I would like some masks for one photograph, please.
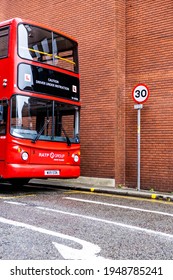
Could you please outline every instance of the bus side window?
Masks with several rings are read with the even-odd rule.
[[[4,27],[6,28],[0,28],[0,58],[4,58],[8,56],[8,41],[9,27]]]
[[[6,130],[7,116],[7,104],[0,104],[0,135],[4,135],[6,134]]]

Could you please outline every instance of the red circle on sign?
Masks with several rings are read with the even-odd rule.
[[[135,103],[141,104],[146,102],[148,100],[150,93],[148,86],[147,86],[144,84],[138,84],[133,88],[132,93],[132,97]]]

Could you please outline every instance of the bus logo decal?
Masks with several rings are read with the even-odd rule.
[[[29,74],[25,74],[24,80],[27,82],[31,82],[31,75]]]
[[[49,157],[49,153],[41,153],[40,151],[39,156],[40,157],[47,157],[45,158]]]
[[[64,161],[65,155],[66,154],[55,153],[53,152],[49,153],[39,152],[38,156],[44,158],[49,158],[49,157],[54,160],[63,161]]]
[[[72,86],[72,92],[77,93],[77,86],[73,85]]]

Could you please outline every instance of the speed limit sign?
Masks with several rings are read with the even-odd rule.
[[[149,88],[144,84],[139,84],[135,86],[132,91],[132,97],[135,102],[139,104],[141,104],[147,101],[148,98],[150,93],[149,90]]]

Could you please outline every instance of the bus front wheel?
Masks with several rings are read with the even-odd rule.
[[[27,184],[28,184],[29,180],[30,179],[10,179],[9,182],[11,185],[16,187],[23,186]]]

